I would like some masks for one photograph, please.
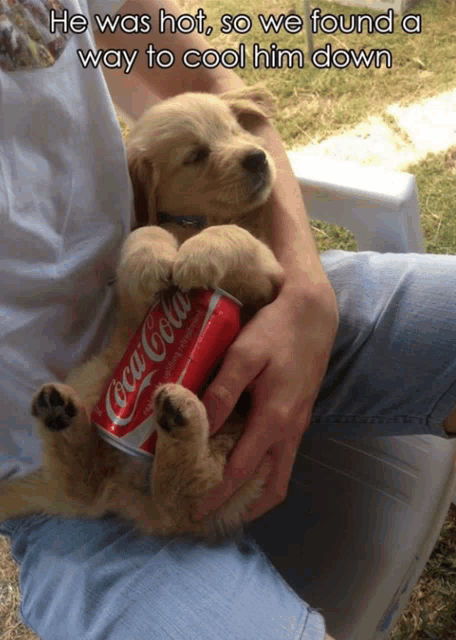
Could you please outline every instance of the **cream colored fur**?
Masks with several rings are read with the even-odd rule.
[[[32,411],[39,421],[44,453],[43,468],[27,477],[0,485],[0,519],[36,511],[55,514],[97,517],[111,511],[129,519],[143,532],[168,535],[180,533],[203,537],[228,535],[241,524],[249,504],[260,495],[268,469],[249,481],[216,513],[198,523],[192,516],[209,491],[222,481],[226,459],[246,423],[245,412],[234,411],[222,430],[210,438],[206,410],[196,395],[177,384],[161,385],[154,394],[156,416],[167,420],[169,430],[159,429],[156,455],[145,487],[141,465],[102,440],[88,418],[128,343],[157,294],[174,284],[183,289],[219,286],[243,301],[247,319],[260,307],[272,301],[283,281],[283,271],[264,241],[267,224],[264,205],[269,196],[275,176],[274,163],[259,139],[247,131],[257,118],[267,118],[271,107],[268,95],[253,89],[217,96],[202,94],[183,94],[152,107],[134,127],[126,144],[140,227],[130,234],[123,246],[117,272],[118,311],[114,334],[109,348],[74,371],[66,382],[45,384],[33,400]],[[157,227],[156,209],[179,215],[205,215],[209,226],[199,233],[172,223]],[[172,423],[176,410],[185,423],[182,427]]]

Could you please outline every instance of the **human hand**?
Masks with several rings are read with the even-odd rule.
[[[250,507],[248,519],[253,520],[282,502],[286,496],[293,465],[302,435],[310,423],[311,412],[326,371],[338,324],[337,304],[332,290],[326,289],[318,295],[303,294],[299,289],[284,287],[274,302],[262,308],[243,329],[228,351],[220,371],[205,393],[202,400],[207,409],[212,435],[222,426],[233,409],[241,393],[248,387],[252,392],[252,407],[245,430],[235,447],[225,469],[224,480],[200,506],[197,517],[203,517],[220,506],[252,475],[267,476],[265,489],[260,499]]]

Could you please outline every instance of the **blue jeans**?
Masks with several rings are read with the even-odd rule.
[[[155,640],[323,640],[325,634],[324,615],[312,609],[301,597],[311,577],[306,569],[306,559],[313,549],[300,548],[298,553],[286,554],[290,525],[295,539],[309,524],[303,516],[305,498],[299,480],[306,460],[298,453],[288,495],[284,503],[248,527],[240,543],[231,542],[217,548],[178,538],[169,540],[139,536],[128,525],[112,517],[90,521],[39,516],[16,519],[3,523],[0,532],[11,536],[13,553],[20,566],[23,620],[44,640],[117,640],[149,638]],[[303,438],[348,437],[418,434],[446,436],[441,423],[456,405],[456,257],[407,254],[346,253],[337,251],[323,254],[321,259],[339,299],[340,327],[325,380],[316,403],[311,426]]]

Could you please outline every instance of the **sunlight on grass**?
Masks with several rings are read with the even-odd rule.
[[[240,43],[245,44],[247,52],[246,69],[236,69],[247,84],[263,81],[279,99],[280,107],[276,120],[278,128],[289,147],[303,145],[318,141],[355,125],[370,115],[379,114],[391,103],[407,104],[436,94],[455,86],[456,50],[454,36],[456,29],[456,3],[452,0],[423,0],[412,8],[422,16],[422,34],[408,34],[403,32],[400,26],[401,17],[394,17],[394,34],[362,33],[345,34],[338,31],[333,34],[318,33],[314,37],[314,49],[323,48],[329,43],[333,49],[351,49],[356,50],[389,49],[393,57],[393,69],[379,68],[316,69],[307,59],[307,44],[304,30],[296,34],[288,34],[283,28],[278,35],[274,33],[265,34],[257,18],[258,14],[286,14],[293,12],[302,15],[303,3],[286,0],[272,0],[266,4],[260,0],[250,0],[247,6],[240,6],[238,0],[212,0],[203,6],[208,17],[206,23],[215,29],[209,38],[210,44],[218,49],[238,48]],[[253,69],[251,54],[254,43],[268,49],[273,41],[281,49],[301,49],[305,55],[305,68]],[[220,16],[225,13],[235,15],[241,13],[247,14],[254,22],[251,31],[243,35],[220,33]],[[370,14],[375,16],[379,13],[360,7],[349,7],[319,0],[311,5],[321,9],[321,14]],[[201,4],[198,0],[186,0],[180,3],[185,12],[194,13]]]

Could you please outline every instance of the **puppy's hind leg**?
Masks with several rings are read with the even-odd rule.
[[[218,484],[222,481],[226,458],[222,456],[214,456],[209,441],[209,425],[205,408],[196,395],[180,385],[168,383],[157,388],[154,395],[155,415],[159,430],[151,487],[154,499],[161,507],[177,530],[188,533],[197,532],[202,529],[193,519],[200,501]]]
[[[186,534],[205,538],[209,532],[207,525],[193,521],[192,515],[196,510],[200,499],[222,479],[224,461],[220,460],[215,464],[208,446],[209,427],[204,406],[194,394],[180,385],[169,383],[158,387],[154,394],[155,416],[158,426],[158,438],[150,476],[150,496],[126,475],[111,478],[105,483],[100,499],[106,510],[114,512],[134,522],[137,529],[146,534],[165,535]]]
[[[43,463],[41,468],[24,477],[0,483],[0,520],[31,513],[39,512],[68,515],[84,514],[92,496],[86,481],[90,467],[89,458],[93,451],[93,441],[97,436],[90,422],[87,412],[77,396],[69,386],[61,384],[45,384],[35,396],[32,403],[32,414],[38,419],[43,446]]]
[[[70,386],[58,383],[49,383],[42,386],[38,393],[34,396],[31,409],[32,415],[38,419],[42,427],[41,434],[49,451],[52,446],[58,447],[65,442],[76,447],[88,444],[91,438],[92,430],[88,413],[78,396]]]
[[[37,512],[51,512],[53,503],[53,492],[47,481],[45,473],[43,469],[38,469],[27,476],[14,480],[9,480],[0,483],[0,521],[15,517]]]
[[[48,477],[48,482],[55,485],[55,500],[58,493],[62,496],[57,502],[68,500],[88,504],[93,499],[97,486],[91,486],[91,473],[98,451],[99,437],[86,408],[72,387],[64,384],[52,383],[43,385],[32,401],[32,415],[37,418],[40,424],[40,433],[43,444],[43,466]]]

